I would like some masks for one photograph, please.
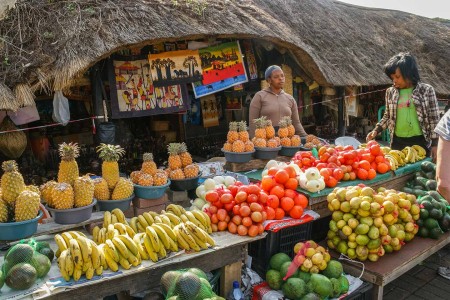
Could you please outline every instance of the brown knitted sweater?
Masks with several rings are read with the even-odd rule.
[[[290,116],[294,125],[296,134],[302,136],[306,136],[307,134],[300,122],[297,105],[295,99],[290,95],[282,91],[278,95],[274,93],[268,88],[256,93],[250,104],[249,115],[249,124],[250,122],[249,131],[250,137],[253,137],[255,132],[255,125],[253,120],[262,116],[265,116],[272,121],[273,126],[277,126],[281,118],[285,116]]]

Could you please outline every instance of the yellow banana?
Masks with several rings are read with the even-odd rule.
[[[117,231],[118,229],[118,231],[120,235],[128,233],[127,232],[125,226],[123,223],[114,223],[114,227]]]
[[[104,249],[105,254],[109,254],[114,260],[116,262],[120,261],[119,260],[119,253],[114,244],[111,240],[106,240]]]
[[[181,224],[181,219],[179,217],[174,214],[170,212],[165,212],[164,214],[168,217],[172,225],[170,226],[172,227],[179,224],[180,222]]]
[[[185,227],[186,227],[187,230],[194,239],[196,243],[197,244],[203,249],[207,249],[208,247],[206,241],[206,237],[203,233],[199,231],[201,229],[191,222],[187,222]]]
[[[89,260],[84,260],[83,262],[82,271],[83,273],[87,272],[87,271],[91,266],[92,268],[92,262],[90,258],[87,259]]]
[[[205,239],[205,240],[210,246],[214,247],[216,244],[212,237],[206,232],[202,229],[201,228],[197,228],[198,231],[204,235]]]
[[[91,245],[85,237],[79,236],[77,239],[77,241],[81,250],[81,251],[84,263],[85,262],[88,260],[91,253],[92,252]]]
[[[59,248],[58,248],[55,253],[56,258],[59,258],[61,254],[61,252]]]
[[[153,227],[149,226],[148,226],[145,228],[145,232],[150,239],[152,243],[153,248],[155,252],[159,252],[160,251],[160,247],[162,247],[160,240],[156,232]]]
[[[103,267],[101,264],[99,267],[95,269],[95,274],[99,276],[102,275],[103,271]]]
[[[162,223],[168,225],[168,226],[172,226],[172,224],[169,218],[164,214],[162,214],[159,216],[162,221]]]
[[[145,232],[145,227],[144,227],[139,223],[138,224],[137,222],[138,232]]]
[[[68,248],[68,246],[65,241],[64,239],[61,235],[57,234],[54,237],[54,239],[61,253]]]
[[[156,216],[152,219],[154,219],[154,223],[163,223],[159,215],[157,216]]]
[[[109,211],[105,211],[104,214],[103,228],[108,228],[108,227],[112,222],[111,217],[111,213]]]
[[[127,259],[121,256],[119,260],[119,263],[122,267],[123,268],[127,270],[131,268],[131,264],[130,263]]]
[[[181,216],[182,212],[179,207],[179,206],[174,204],[170,204],[166,207],[166,211],[171,212],[175,215],[179,217]]]
[[[70,250],[63,250],[60,255],[57,261],[60,272],[65,281],[69,281],[71,275],[68,274],[66,270],[66,257],[69,251]]]
[[[146,221],[148,225],[150,225],[154,223],[155,222],[154,219],[150,213],[146,212],[145,211],[142,215]]]
[[[197,210],[192,210],[191,213],[195,218],[196,219],[202,224],[205,229],[208,228],[209,224],[205,216],[202,212],[203,211]],[[208,218],[209,220],[209,217]]]
[[[136,244],[132,238],[126,235],[120,235],[116,238],[118,238],[123,242],[130,252],[134,255],[138,255],[139,252],[137,247]]]
[[[119,251],[120,255],[126,259],[128,259],[129,255],[129,252],[127,247],[126,246],[119,237],[114,237],[112,240],[113,243],[116,249]]]
[[[90,280],[94,276],[94,272],[95,270],[91,265],[87,270],[85,274],[86,279]]]
[[[157,253],[154,249],[152,245],[151,239],[149,237],[146,233],[141,233],[143,234],[144,246],[147,252],[149,257],[153,262],[157,262],[158,261],[158,257]]]
[[[111,213],[115,215],[118,221],[119,222],[125,224],[127,224],[127,222],[124,214],[123,211],[118,208],[116,208],[112,210]]]
[[[166,233],[170,238],[171,239],[175,241],[175,242],[177,241],[177,237],[170,226],[166,224],[162,223],[163,224],[158,224]]]
[[[118,265],[114,258],[110,256],[109,252],[105,249],[107,249],[107,247],[102,248],[107,251],[104,251],[105,259],[106,262],[108,266],[111,271],[116,272],[118,271]],[[104,245],[106,245],[105,243]]]
[[[82,270],[80,269],[75,268],[74,270],[73,277],[74,281],[77,282],[80,278],[82,274]]]
[[[72,236],[67,232],[62,232],[61,235],[63,238],[67,246],[71,245],[70,244],[70,240],[72,239]]]
[[[104,250],[105,244],[101,244],[97,246],[99,247],[98,248],[100,257],[100,261],[101,265],[103,268],[103,269],[107,269],[108,267],[105,256]]]
[[[138,218],[136,217],[132,217],[134,218],[131,218],[130,223],[130,227],[135,231],[133,232],[138,233],[138,226],[137,228]]]
[[[180,247],[185,250],[190,250],[190,247],[186,240],[183,237],[180,232],[178,225],[174,227],[174,232],[177,236],[177,242],[179,246]]]
[[[133,238],[136,233],[128,224],[123,225],[125,226],[126,232],[129,237]]]
[[[117,219],[116,215],[112,214],[111,215],[111,224],[113,224],[118,223],[118,219]]]
[[[142,227],[145,228],[150,225],[150,223],[149,225],[143,215],[138,215],[138,223],[141,224]]]
[[[182,236],[186,241],[189,244],[190,248],[196,251],[200,251],[201,250],[199,246],[194,239],[187,230],[184,224],[183,223],[179,225],[179,230]]]
[[[128,262],[132,264],[131,265],[136,267],[136,266],[140,265],[141,262],[139,254],[136,256],[131,253],[130,252],[130,256],[128,258]],[[138,257],[139,255],[139,259]]]
[[[160,215],[154,211],[148,211],[149,214],[154,218],[154,217]]]
[[[178,238],[177,239],[177,241],[174,241],[173,239],[169,238],[170,247],[167,249],[169,249],[173,252],[178,252],[179,248],[178,247],[178,242],[177,244]]]
[[[72,257],[69,250],[65,250],[65,269],[66,273],[70,276],[72,276],[74,271],[74,263]]]
[[[154,229],[163,245],[167,250],[170,246],[169,240],[170,238],[162,227],[159,226],[159,224],[155,223],[150,226]]]
[[[181,214],[180,217],[182,221],[182,223],[184,223],[190,220],[188,218],[185,214]]]
[[[70,246],[70,252],[72,256],[74,264],[76,267],[81,268],[83,265],[83,259],[80,247],[76,239],[71,239],[69,244]]]
[[[160,250],[158,253],[158,256],[161,258],[165,258],[167,255],[166,248],[162,246],[161,245]]]
[[[100,229],[98,226],[96,226],[93,228],[92,237],[93,235],[93,240],[94,242],[98,242],[98,236]]]
[[[192,212],[191,211],[187,211],[183,214],[186,215],[189,221],[193,223],[197,226],[202,226],[202,223],[198,220],[196,218]]]
[[[98,243],[104,243],[106,240],[106,233],[107,229],[105,228],[101,228],[99,232],[98,241]]]
[[[76,231],[68,231],[68,232],[72,238],[76,239],[80,236],[82,236]]]
[[[92,265],[94,269],[97,269],[101,264],[100,253],[98,247],[93,240],[87,240],[90,242],[91,248],[91,255]]]
[[[133,237],[133,241],[134,241],[137,248],[142,259],[147,260],[149,259],[149,257],[143,246],[142,247],[143,242],[142,233],[139,233],[139,235],[137,234]]]

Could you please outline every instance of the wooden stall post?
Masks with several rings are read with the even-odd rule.
[[[237,281],[241,284],[241,277],[242,261],[239,261],[225,266],[221,268],[220,286],[220,290],[223,297],[226,297],[230,291],[231,290],[233,289],[233,281]]]

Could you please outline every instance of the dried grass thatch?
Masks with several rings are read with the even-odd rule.
[[[201,38],[249,38],[270,41],[290,51],[302,67],[305,75],[326,86],[390,84],[390,80],[383,74],[382,65],[393,55],[401,51],[411,51],[418,59],[424,81],[432,84],[440,94],[450,94],[449,64],[450,50],[450,27],[444,23],[423,17],[397,11],[363,8],[329,0],[230,0],[226,1],[200,0],[137,0],[131,1],[63,0],[46,1],[36,0],[18,0],[14,9],[9,11],[4,19],[0,21],[0,35],[6,39],[0,41],[0,80],[12,90],[19,83],[27,82],[34,90],[49,87],[54,90],[64,89],[72,83],[72,79],[100,60],[125,47],[184,39],[189,40]],[[0,104],[6,102],[0,98]]]

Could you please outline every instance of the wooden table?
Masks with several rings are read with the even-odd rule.
[[[437,240],[426,238],[415,237],[412,241],[403,246],[400,251],[387,254],[381,258],[376,262],[364,261],[365,268],[362,277],[363,280],[370,282],[374,284],[374,290],[373,299],[382,299],[384,286],[396,279],[445,246],[450,242],[450,232],[446,232],[441,238]],[[362,265],[342,260],[340,260],[344,268],[344,272],[356,277],[360,276],[362,269]],[[332,256],[339,257],[337,252],[330,250]]]

